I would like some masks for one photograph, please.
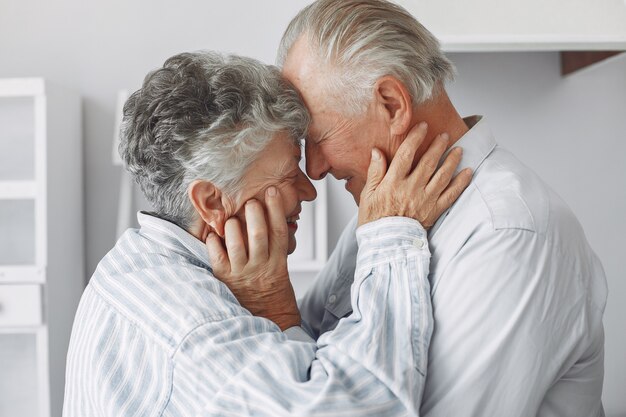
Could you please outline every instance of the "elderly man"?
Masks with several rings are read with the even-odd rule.
[[[289,25],[280,45],[278,62],[286,76],[301,93],[313,119],[306,141],[307,174],[317,180],[329,173],[343,181],[357,203],[362,201],[370,152],[375,147],[392,159],[411,128],[422,120],[429,123],[429,134],[417,153],[418,160],[438,132],[449,132],[450,141],[465,149],[460,168],[471,167],[475,173],[472,183],[450,210],[441,217],[428,234],[432,256],[429,276],[435,323],[429,356],[428,374],[421,410],[422,416],[603,416],[601,398],[603,378],[603,313],[608,292],[603,269],[572,212],[545,183],[507,151],[497,145],[484,116],[461,118],[445,92],[444,83],[452,78],[454,68],[441,52],[438,41],[403,8],[382,0],[319,0],[302,10]],[[357,249],[356,220],[347,226],[330,260],[301,304],[302,318],[315,337],[326,334],[351,313],[350,288],[353,282]]]
[[[178,54],[146,77],[142,87],[125,104],[120,151],[127,167],[156,211],[139,214],[140,230],[129,229],[101,261],[83,295],[75,319],[68,356],[64,412],[65,417],[112,416],[390,416],[417,415],[424,382],[432,316],[427,277],[430,257],[424,227],[430,225],[453,203],[469,183],[469,174],[452,177],[461,157],[460,149],[450,153],[439,169],[435,169],[446,148],[444,139],[430,147],[426,157],[413,169],[413,156],[427,132],[424,124],[412,132],[387,170],[385,157],[374,150],[357,233],[360,246],[351,305],[352,315],[315,342],[299,331],[300,318],[287,273],[286,255],[296,248],[295,234],[302,201],[315,199],[315,189],[299,167],[300,154],[299,139],[305,134],[310,117],[296,91],[282,79],[278,70],[247,58],[206,53]],[[412,197],[418,188],[419,203]]]

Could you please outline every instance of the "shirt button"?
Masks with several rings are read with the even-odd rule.
[[[328,299],[328,301],[330,304],[334,304],[335,303],[337,298],[335,294],[331,294]]]
[[[421,249],[425,246],[425,242],[422,240],[424,239],[416,238],[413,243],[417,248]]]

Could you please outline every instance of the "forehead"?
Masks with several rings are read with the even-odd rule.
[[[282,133],[273,137],[268,144],[263,150],[251,167],[251,171],[255,171],[259,174],[263,173],[268,174],[286,174],[282,171],[287,171],[298,165],[301,155],[301,151],[300,146],[296,145],[287,133]]]
[[[281,133],[274,136],[263,150],[258,154],[256,159],[249,165],[244,175],[241,179],[243,186],[239,192],[237,198],[243,201],[255,196],[261,199],[266,188],[271,185],[279,185],[288,178],[297,173],[301,156],[300,146],[297,146],[286,133]]]
[[[283,76],[291,82],[299,91],[306,105],[313,117],[318,113],[324,109],[324,98],[323,89],[324,81],[327,76],[322,69],[319,61],[312,52],[305,37],[301,36],[292,46],[289,51],[285,60],[282,71]]]

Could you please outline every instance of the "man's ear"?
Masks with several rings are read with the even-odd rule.
[[[203,180],[195,180],[188,186],[188,196],[196,211],[202,220],[220,236],[224,238],[224,226],[226,219],[225,209],[222,204],[222,192],[213,183]]]
[[[389,122],[390,132],[392,135],[403,136],[409,131],[413,114],[413,109],[411,96],[405,85],[395,77],[391,76],[384,76],[379,79],[375,86],[375,96],[376,102],[380,104],[379,108],[384,112]]]

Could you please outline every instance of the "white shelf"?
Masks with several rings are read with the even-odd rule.
[[[19,328],[10,333],[5,332],[6,328],[0,331],[0,367],[3,371],[0,375],[0,416],[25,416],[32,417],[50,414],[48,408],[49,398],[47,384],[47,368],[48,364],[47,349],[47,333],[45,327],[27,329]]]
[[[0,267],[6,265],[18,265],[25,266],[38,264],[37,246],[42,234],[36,224],[36,217],[37,205],[36,200],[30,199],[0,199]]]
[[[452,0],[395,0],[415,16],[421,23],[439,38],[445,51],[452,52],[523,51],[626,50],[626,2],[622,0],[536,0],[516,1],[474,0],[467,2]]]
[[[81,107],[78,95],[50,84],[39,78],[0,79],[0,407],[0,416],[61,417],[64,388],[65,359],[75,310],[84,287],[83,205]]]
[[[0,335],[23,334],[39,334],[42,330],[46,330],[44,325],[39,325],[37,326],[30,326],[8,327],[9,326],[4,327],[0,326]]]
[[[45,83],[43,79],[39,78],[8,78],[6,79],[0,79],[0,97],[20,97],[41,96],[45,94]]]
[[[15,96],[8,97],[0,96],[0,142],[0,181],[11,181],[36,180],[36,172],[37,134],[36,130],[37,104],[40,96],[21,97]]]
[[[0,283],[21,284],[40,284],[45,282],[45,272],[44,268],[35,266],[0,265]]]
[[[0,286],[0,327],[34,327],[39,326],[43,323],[42,286],[35,284],[19,284],[9,285],[7,284]]]
[[[34,181],[0,181],[0,200],[5,199],[32,199],[36,198],[37,194],[37,183]]]
[[[600,36],[588,37],[577,35],[560,36],[554,35],[518,35],[503,34],[499,35],[443,35],[439,37],[443,50],[447,52],[502,52],[551,51],[555,52],[562,51],[619,51],[626,50],[626,36]]]

